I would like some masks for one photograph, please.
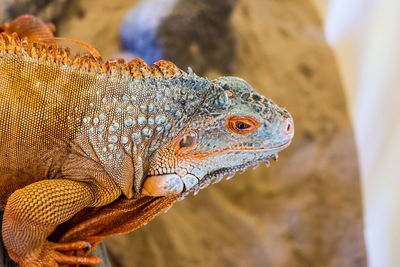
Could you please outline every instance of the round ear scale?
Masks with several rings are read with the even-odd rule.
[[[184,189],[184,184],[180,177],[176,174],[167,174],[163,175],[150,176],[146,179],[143,185],[142,192],[140,192],[144,195],[151,196],[163,196],[175,194],[180,194]]]
[[[194,133],[186,133],[181,136],[179,141],[178,144],[178,149],[182,151],[182,150],[186,150],[190,149],[195,146],[197,135]]]
[[[251,133],[259,127],[260,123],[252,118],[250,117],[242,117],[232,116],[228,118],[227,123],[228,129],[235,133],[243,135],[246,135]]]

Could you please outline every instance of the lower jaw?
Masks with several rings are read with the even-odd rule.
[[[277,155],[278,154],[274,153],[267,156],[263,156],[250,162],[247,162],[231,168],[223,168],[212,172],[205,175],[197,184],[192,187],[188,189],[185,186],[185,184],[181,178],[182,188],[179,184],[177,187],[173,186],[177,184],[176,177],[169,176],[174,178],[168,182],[174,183],[170,185],[166,182],[166,188],[172,188],[170,193],[161,186],[157,187],[157,179],[162,177],[160,176],[177,175],[177,174],[172,172],[167,174],[153,175],[147,177],[142,191],[142,194],[154,196],[163,196],[171,194],[175,194],[181,195],[183,199],[192,192],[196,195],[200,189],[203,189],[207,187],[212,183],[217,183],[221,181],[225,175],[228,175],[226,179],[228,180],[234,176],[236,172],[240,171],[244,172],[249,166],[253,166],[253,168],[257,167],[259,162],[263,162],[269,167],[269,161],[267,160],[271,158],[275,160],[277,159]],[[156,185],[154,186],[150,186],[146,185],[147,178],[156,179],[151,183]],[[162,185],[163,181],[161,179],[160,184]]]

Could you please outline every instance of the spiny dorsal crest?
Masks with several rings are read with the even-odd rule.
[[[86,53],[80,55],[79,53],[72,58],[69,47],[60,47],[55,44],[48,44],[40,42],[30,42],[27,37],[20,38],[17,33],[9,34],[3,31],[0,35],[0,53],[19,55],[24,57],[28,57],[34,59],[39,59],[48,62],[52,62],[61,65],[67,66],[77,70],[80,70],[95,74],[105,74],[113,77],[117,76],[126,79],[137,79],[142,78],[146,79],[155,78],[169,78],[183,76],[191,77],[195,74],[189,74],[179,69],[176,65],[169,61],[161,60],[149,66],[141,59],[137,58],[127,63],[125,59],[121,58],[117,59],[112,59],[102,62],[101,58],[97,60],[90,54]]]

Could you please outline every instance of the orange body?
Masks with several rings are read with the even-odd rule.
[[[164,76],[175,75],[179,70],[172,63],[161,61],[149,67],[142,60],[137,59],[129,63],[112,60],[102,64],[101,59],[86,55],[71,58],[67,49],[57,47],[52,40],[52,33],[43,22],[33,16],[24,16],[11,23],[0,27],[0,62],[0,209],[4,211],[2,238],[9,255],[22,266],[56,266],[66,264],[96,264],[101,260],[94,256],[86,256],[104,237],[134,230],[154,218],[155,215],[169,207],[176,200],[176,196],[159,198],[139,196],[126,198],[121,198],[122,192],[119,184],[125,181],[113,180],[95,155],[89,155],[90,147],[82,130],[83,119],[86,113],[93,108],[92,100],[100,90],[112,96],[114,91],[125,86],[130,79],[148,76]],[[113,79],[113,75],[128,79],[124,84],[118,79]],[[44,37],[48,42],[30,42],[40,40]]]
[[[97,51],[85,45],[91,53],[70,57],[68,49],[57,47],[49,27],[35,17],[26,15],[0,27],[0,206],[4,211],[2,226],[2,239],[10,257],[23,266],[96,265],[101,259],[87,254],[105,237],[132,231],[145,224],[176,201],[209,185],[259,162],[268,162],[269,158],[276,159],[277,153],[289,145],[294,134],[293,119],[288,111],[274,104],[272,100],[260,95],[243,79],[236,77],[221,77],[212,81],[196,75],[189,69],[188,73],[183,72],[172,63],[161,60],[150,66],[138,58],[128,63],[123,59],[113,59],[103,63]]]
[[[0,204],[3,209],[10,194],[16,190],[29,184],[43,179],[56,178],[60,175],[59,166],[65,159],[68,143],[74,136],[79,123],[76,118],[83,115],[75,113],[74,108],[80,105],[85,105],[84,91],[96,82],[94,77],[66,68],[62,69],[54,64],[45,65],[39,64],[33,60],[10,54],[5,54],[0,57],[0,181],[1,190],[0,195]]]

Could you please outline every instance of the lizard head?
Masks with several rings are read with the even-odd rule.
[[[268,164],[268,158],[276,158],[278,152],[289,146],[294,133],[294,125],[291,115],[284,109],[279,107],[269,99],[260,95],[244,80],[234,77],[222,77],[213,81],[212,86],[204,101],[193,115],[171,141],[158,149],[151,158],[148,174],[142,188],[142,194],[153,196],[163,196],[173,194],[181,194],[185,196],[192,191],[196,193],[207,186],[212,182],[218,182],[226,175],[231,178],[237,171],[243,171],[248,167],[262,161]]]

